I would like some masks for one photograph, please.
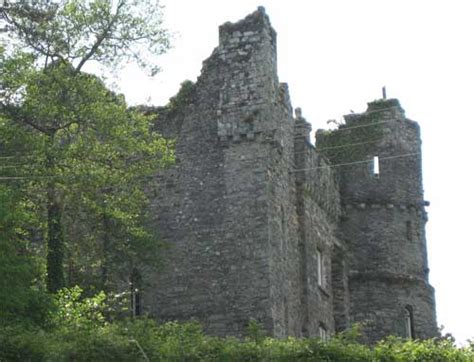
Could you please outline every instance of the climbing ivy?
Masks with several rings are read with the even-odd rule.
[[[180,89],[176,95],[170,98],[169,102],[166,106],[166,110],[171,113],[178,111],[183,108],[183,106],[191,102],[192,100],[192,93],[194,88],[194,84],[191,80],[186,80],[181,83]]]
[[[375,152],[378,144],[383,136],[383,122],[376,112],[362,115],[349,115],[356,120],[349,125],[345,124],[340,125],[336,130],[326,130],[318,132],[316,142],[316,149],[328,158],[332,164],[338,164],[362,161]]]

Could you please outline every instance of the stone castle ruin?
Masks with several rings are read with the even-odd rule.
[[[210,334],[242,336],[250,319],[258,320],[268,333],[276,337],[297,336],[319,336],[325,338],[358,322],[363,323],[368,342],[390,335],[421,338],[437,336],[434,291],[429,284],[425,234],[426,215],[422,184],[420,131],[417,123],[406,118],[397,99],[383,99],[369,103],[366,113],[346,115],[345,123],[332,131],[317,130],[315,147],[309,142],[311,127],[298,108],[294,118],[287,85],[278,81],[276,53],[276,35],[263,8],[236,23],[225,23],[219,29],[219,45],[203,64],[202,72],[196,83],[189,88],[179,107],[161,113],[156,126],[164,136],[176,139],[176,164],[159,175],[161,188],[152,206],[153,222],[168,247],[164,248],[162,269],[147,277],[151,283],[140,295],[141,307],[161,320],[199,320]]]

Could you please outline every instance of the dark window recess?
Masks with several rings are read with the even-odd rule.
[[[404,329],[405,338],[412,339],[416,338],[415,337],[414,325],[413,308],[409,305],[407,305],[404,309]]]
[[[142,314],[140,289],[141,285],[141,275],[137,269],[133,269],[130,278],[130,292],[131,312],[132,316],[138,316]]]
[[[406,221],[406,231],[407,235],[406,236],[409,241],[412,241],[413,237],[413,229],[412,222],[410,221]]]
[[[131,307],[133,316],[137,316],[141,315],[141,302],[140,293],[138,290],[134,290],[132,293],[132,303]]]

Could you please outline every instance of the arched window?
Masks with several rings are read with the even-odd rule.
[[[404,309],[404,327],[405,337],[409,339],[413,339],[414,337],[414,330],[413,313],[413,309],[410,305],[406,305]]]

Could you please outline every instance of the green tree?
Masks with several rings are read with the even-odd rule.
[[[143,226],[143,211],[146,200],[144,183],[156,170],[173,161],[172,145],[152,130],[150,118],[127,108],[124,98],[108,90],[100,78],[83,72],[84,65],[93,62],[113,69],[125,62],[134,61],[154,74],[157,69],[155,59],[168,48],[168,35],[161,25],[161,9],[157,1],[107,0],[80,1],[76,0],[46,1],[29,4],[18,1],[2,8],[0,13],[9,39],[4,38],[0,51],[0,115],[1,119],[0,130],[5,149],[15,152],[10,171],[4,174],[3,180],[23,185],[34,202],[41,205],[45,221],[37,225],[47,238],[47,289],[53,293],[66,285],[64,270],[66,253],[72,261],[80,251],[87,253],[79,263],[87,262],[96,270],[101,269],[101,287],[108,281],[110,255],[118,256],[130,272],[140,250],[157,245]]]
[[[41,272],[42,266],[41,259],[36,256],[29,245],[31,237],[27,226],[34,222],[35,214],[33,205],[22,197],[19,190],[0,184],[0,276],[0,317],[1,325],[16,323],[40,324],[45,320],[50,305],[50,301],[42,287],[41,281]]]

